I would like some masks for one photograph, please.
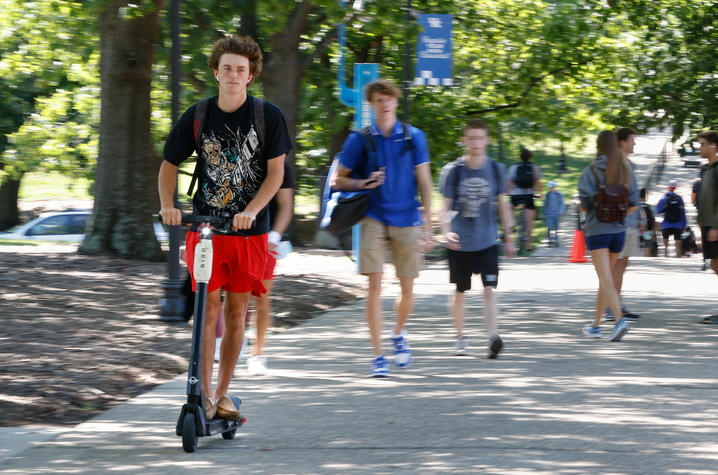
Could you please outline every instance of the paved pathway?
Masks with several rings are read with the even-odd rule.
[[[591,264],[567,264],[564,259],[519,258],[503,263],[500,279],[501,329],[507,348],[498,360],[486,360],[480,291],[470,293],[468,337],[476,349],[476,357],[452,357],[453,333],[445,302],[451,290],[443,264],[428,268],[417,283],[417,307],[410,328],[415,364],[385,380],[367,379],[370,351],[362,313],[363,300],[323,315],[294,329],[272,337],[268,346],[272,375],[249,379],[241,368],[233,390],[243,398],[248,422],[233,442],[216,437],[200,439],[198,453],[185,454],[173,429],[184,394],[183,376],[85,423],[47,435],[46,440],[23,444],[0,459],[1,473],[93,472],[198,473],[477,473],[718,473],[718,345],[718,326],[700,325],[697,320],[714,309],[716,276],[696,270],[694,259],[638,258],[625,278],[626,298],[643,317],[620,343],[587,339],[580,332],[590,317],[596,283]],[[389,315],[396,286],[388,279],[384,306]],[[20,429],[1,431],[2,446],[9,447]]]
[[[498,360],[487,360],[480,289],[469,292],[468,336],[476,354],[472,357],[453,357],[453,328],[446,309],[447,296],[452,292],[444,264],[429,265],[416,284],[416,310],[409,327],[415,360],[411,369],[394,371],[388,380],[368,379],[370,351],[361,300],[329,312],[291,330],[270,337],[268,349],[272,374],[250,379],[240,367],[232,390],[241,397],[248,422],[232,442],[216,437],[200,439],[198,453],[185,454],[173,430],[184,396],[184,375],[89,421],[71,428],[0,428],[0,473],[266,473],[270,474],[383,473],[687,473],[718,474],[718,325],[697,324],[700,317],[716,312],[716,275],[699,270],[700,259],[633,258],[624,282],[624,299],[632,310],[643,315],[621,343],[584,339],[580,329],[590,320],[597,282],[591,264],[568,264],[568,243],[553,256],[504,259],[499,280],[500,329],[507,347]],[[384,304],[390,322],[397,285],[388,275]],[[671,170],[692,176],[696,170]]]

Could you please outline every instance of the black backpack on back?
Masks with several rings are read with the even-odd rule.
[[[684,208],[682,201],[679,196],[674,193],[668,193],[667,196],[666,206],[664,212],[664,219],[668,222],[674,223],[682,221]]]
[[[533,164],[530,162],[522,162],[517,166],[515,183],[518,188],[526,189],[533,188],[534,184],[534,175]]]

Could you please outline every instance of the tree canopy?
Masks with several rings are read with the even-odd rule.
[[[718,111],[715,54],[718,38],[714,31],[718,13],[717,0],[412,0],[414,12],[454,14],[453,56],[454,86],[414,86],[409,91],[410,121],[428,133],[433,166],[438,167],[461,152],[457,145],[461,127],[468,118],[482,117],[511,144],[528,138],[565,141],[609,126],[628,125],[640,130],[659,125],[673,127],[675,137],[716,126]],[[92,176],[95,172],[103,134],[128,134],[132,128],[102,129],[100,92],[106,77],[99,74],[103,51],[101,19],[117,23],[159,14],[158,29],[136,44],[152,50],[150,94],[125,99],[146,104],[151,137],[156,160],[171,124],[169,66],[170,35],[167,15],[168,1],[70,0],[36,0],[30,4],[16,0],[0,0],[4,14],[0,19],[0,194],[28,171],[53,169]],[[340,146],[349,129],[353,112],[338,102],[336,26],[343,21],[347,27],[347,65],[357,62],[380,62],[382,76],[403,84],[406,47],[412,52],[419,26],[407,19],[406,3],[371,0],[341,4],[336,0],[182,0],[181,5],[182,27],[182,111],[199,99],[216,93],[216,86],[205,62],[213,42],[222,35],[235,32],[254,35],[265,52],[264,72],[250,91],[282,107],[296,141],[296,162],[300,170],[321,170]],[[6,209],[0,209],[0,226],[8,223]],[[107,45],[122,52],[123,44]]]

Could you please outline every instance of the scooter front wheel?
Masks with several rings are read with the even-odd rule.
[[[196,450],[198,443],[198,437],[196,427],[196,415],[188,412],[184,417],[182,428],[182,444],[185,452],[193,452]]]

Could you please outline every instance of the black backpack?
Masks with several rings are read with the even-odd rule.
[[[534,184],[534,173],[533,164],[530,162],[523,162],[518,165],[516,172],[515,183],[518,188],[526,189],[533,188]]]
[[[197,103],[194,114],[193,131],[197,159],[188,191],[188,196],[192,196],[195,184],[199,174],[199,166],[201,157],[202,157],[200,140],[207,113],[207,107],[211,98],[207,98]],[[248,95],[246,99],[250,100],[251,112],[253,119],[254,127],[257,132],[259,142],[257,147],[261,149],[264,144],[264,140],[266,133],[266,126],[264,116],[264,100]]]
[[[684,207],[682,201],[679,196],[674,193],[669,193],[665,196],[667,197],[666,206],[664,212],[664,217],[666,221],[672,223],[679,222],[683,219]]]

